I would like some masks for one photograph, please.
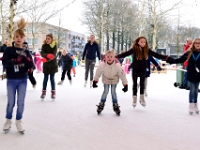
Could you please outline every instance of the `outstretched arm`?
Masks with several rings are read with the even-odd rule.
[[[121,54],[117,55],[117,58],[123,58],[132,54],[133,54],[133,49],[132,49],[128,50],[128,51]]]
[[[149,55],[153,56],[159,59],[166,60],[167,60],[168,56],[166,55],[162,55],[153,51],[150,49],[149,50]]]

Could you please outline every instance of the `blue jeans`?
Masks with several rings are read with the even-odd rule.
[[[13,107],[14,109],[16,98],[16,91],[17,93],[17,105],[16,120],[18,120],[22,119],[22,117],[24,109],[24,104],[26,92],[27,84],[27,78],[23,79],[7,79],[7,88],[8,100],[6,112],[6,118],[8,119],[12,119]]]
[[[44,74],[43,86],[43,90],[46,90],[48,80],[49,76],[49,74]],[[55,90],[55,79],[54,78],[55,74],[50,74],[51,88],[53,90]]]
[[[197,103],[198,92],[199,82],[190,82],[190,86],[189,99],[189,103]]]
[[[112,101],[113,103],[117,103],[118,102],[117,99],[116,90],[117,84],[111,84],[111,89]],[[101,98],[101,102],[106,102],[107,95],[109,91],[110,84],[104,84],[104,90]]]
[[[184,73],[183,86],[186,87],[187,87],[187,71],[186,73],[185,71]],[[186,69],[186,72],[187,70],[188,67],[184,68]]]

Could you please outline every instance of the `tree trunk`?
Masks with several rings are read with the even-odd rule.
[[[121,52],[124,48],[124,29],[122,27],[121,38]]]
[[[117,52],[119,55],[120,49],[120,32],[118,28],[118,34],[117,47]]]
[[[10,11],[9,24],[9,37],[8,38],[9,44],[11,44],[13,40],[13,34],[14,20],[13,22],[14,16],[14,1],[12,0],[10,0]]]
[[[109,49],[109,41],[110,43],[109,31],[107,29],[106,33],[107,43],[106,47],[106,51],[110,50]]]

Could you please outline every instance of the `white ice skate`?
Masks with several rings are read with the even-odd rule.
[[[63,81],[60,81],[56,84],[61,85],[63,84]]]
[[[18,131],[22,134],[24,134],[24,130],[25,131],[22,126],[21,123],[23,122],[20,120],[16,120],[16,123],[15,123]]]
[[[133,102],[132,106],[135,107],[136,107],[137,103],[137,96],[133,96]]]
[[[85,79],[84,87],[86,87],[87,83],[87,81]]]
[[[70,85],[72,85],[72,80],[69,80]]]
[[[91,85],[93,85],[93,81],[90,81],[90,88],[94,87]]]
[[[3,128],[3,131],[6,133],[10,130],[12,122],[11,119],[6,119],[6,121]]]
[[[148,97],[147,90],[144,90],[144,94],[147,98],[147,95]]]
[[[145,98],[144,100],[144,95],[140,95],[140,101],[141,105],[145,107],[146,105]]]
[[[194,103],[194,110],[196,114],[199,114],[198,104],[196,103]]]
[[[189,114],[192,115],[194,111],[194,103],[189,103]]]

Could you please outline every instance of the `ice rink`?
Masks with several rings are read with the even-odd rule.
[[[121,81],[117,88],[118,99],[122,115],[118,116],[113,112],[111,98],[111,94],[108,94],[106,105],[101,115],[97,115],[96,110],[96,104],[98,104],[103,90],[102,84],[100,81],[97,89],[89,88],[89,83],[86,88],[83,87],[84,81],[84,68],[76,68],[77,74],[74,78],[71,86],[67,78],[62,86],[56,85],[56,100],[52,101],[50,97],[50,84],[48,84],[48,89],[46,98],[42,102],[40,98],[42,87],[43,74],[34,73],[38,83],[34,90],[29,81],[28,84],[23,122],[23,126],[26,130],[24,135],[18,133],[14,122],[9,133],[5,134],[2,129],[5,121],[5,112],[7,100],[6,91],[6,80],[0,81],[0,125],[1,129],[0,136],[0,150],[200,150],[200,116],[196,114],[189,115],[188,110],[188,103],[189,91],[176,88],[173,85],[176,78],[176,71],[168,71],[167,74],[152,74],[148,81],[148,97],[146,97],[147,108],[142,107],[139,102],[135,109],[132,106],[132,82],[131,75],[127,75],[129,83],[129,91],[123,94]],[[56,73],[56,83],[60,80],[61,72]],[[13,123],[15,118],[14,112]]]

